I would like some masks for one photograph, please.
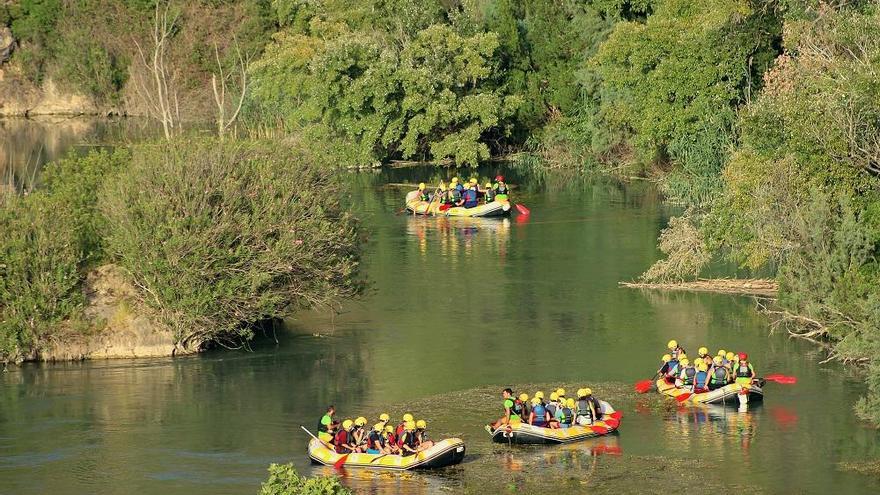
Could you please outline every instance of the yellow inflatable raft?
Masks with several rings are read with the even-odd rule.
[[[741,402],[763,401],[763,392],[760,381],[756,380],[745,390],[743,386],[737,383],[730,384],[716,390],[700,393],[692,394],[690,389],[686,387],[678,387],[665,381],[663,378],[656,381],[656,385],[658,392],[677,399],[680,403],[703,404],[719,404],[724,405],[739,406]],[[690,394],[684,398],[683,394]],[[742,395],[746,397],[739,397]]]
[[[465,446],[462,440],[455,438],[449,438],[438,442],[428,449],[409,456],[371,454],[363,453],[339,454],[318,440],[312,439],[308,447],[308,454],[313,463],[332,466],[342,457],[348,455],[342,465],[347,468],[366,468],[391,470],[430,469],[439,468],[460,463],[465,456]]]
[[[457,217],[481,217],[502,216],[510,213],[511,205],[508,200],[499,200],[479,205],[473,208],[455,207],[443,209],[439,201],[428,202],[417,200],[418,191],[412,191],[406,195],[406,211],[420,215],[433,215]]]
[[[617,431],[620,423],[621,414],[617,412],[606,401],[599,401],[602,407],[603,419],[586,426],[576,425],[565,428],[554,429],[536,426],[520,421],[514,422],[507,426],[503,426],[491,432],[493,442],[501,443],[524,444],[559,444],[575,442],[606,435]]]

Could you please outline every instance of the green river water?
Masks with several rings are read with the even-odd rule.
[[[533,211],[528,221],[415,218],[399,212],[405,190],[388,184],[440,178],[440,169],[404,168],[350,174],[351,199],[367,233],[363,268],[371,288],[363,298],[345,303],[341,314],[305,313],[276,332],[277,339],[259,339],[249,350],[215,351],[186,358],[23,365],[0,375],[0,495],[120,494],[203,495],[256,493],[270,462],[293,462],[302,473],[329,473],[333,470],[309,465],[302,425],[312,428],[328,402],[336,405],[342,417],[390,412],[395,419],[407,411],[427,420],[433,437],[458,436],[468,444],[464,464],[435,472],[395,474],[351,470],[341,473],[346,483],[365,493],[545,493],[549,489],[571,493],[662,493],[693,490],[732,493],[878,493],[880,477],[845,468],[880,459],[878,433],[853,417],[852,406],[865,388],[862,378],[837,364],[817,364],[823,355],[811,344],[774,334],[749,298],[708,294],[651,292],[620,288],[617,281],[633,279],[656,259],[655,239],[674,210],[664,204],[653,186],[551,176],[538,180],[492,164],[479,170],[483,178],[502,169],[518,187],[515,198]],[[740,413],[734,408],[677,408],[653,394],[637,396],[631,384],[651,376],[668,339],[676,338],[692,353],[700,346],[748,351],[760,375],[775,372],[798,376],[797,385],[767,384],[765,402]],[[500,414],[500,389],[506,385],[529,393],[561,384],[572,390],[587,385],[625,414],[618,435],[561,447],[513,447],[491,443],[482,425]],[[80,133],[71,143],[93,136]]]

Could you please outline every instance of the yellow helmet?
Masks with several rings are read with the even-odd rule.
[[[671,350],[676,348],[677,346],[678,348],[678,344],[676,340],[670,340],[667,345],[667,347]]]
[[[486,182],[484,187],[488,189],[491,189],[492,188],[492,184],[490,182]]]
[[[525,402],[526,400],[527,402],[529,398],[528,394],[524,393],[521,393],[519,396],[519,400]]]
[[[542,391],[538,391],[534,394],[534,398],[543,399],[544,399],[544,394]]]
[[[708,349],[705,347],[700,347],[698,351],[699,356],[705,356],[707,353],[708,355]]]
[[[671,355],[669,354],[664,354],[661,359],[663,361],[661,362],[668,363],[671,359]]]
[[[558,401],[558,394],[555,392],[551,392],[550,397],[550,401]]]
[[[403,422],[410,422],[414,420],[414,417],[409,413],[405,413],[403,416]]]
[[[721,356],[715,356],[714,360],[713,358],[713,363],[716,365],[721,365],[723,361]]]
[[[359,426],[363,426],[367,424],[367,419],[364,417],[359,417],[354,421],[355,425]]]
[[[558,388],[556,392],[559,397],[563,397],[566,395],[566,391],[562,388]]]
[[[478,184],[478,180],[477,179],[472,177],[469,181],[470,184]]]
[[[421,429],[425,429],[426,427],[426,421],[421,419],[416,422],[416,428]]]
[[[411,420],[404,423],[405,430],[414,430],[415,428],[415,422]]]
[[[389,425],[388,425],[386,426],[385,427],[385,432],[388,433],[393,433],[394,431],[395,430],[393,426]]]
[[[458,177],[454,177],[451,179],[451,183],[454,184],[458,183],[459,181]]]
[[[388,413],[381,413],[379,417],[380,421],[384,422],[388,422],[390,419],[390,417]]]
[[[577,390],[577,396],[579,397],[583,397],[586,395],[585,392],[586,388],[582,388]]]
[[[351,419],[347,419],[343,421],[342,426],[343,429],[348,430],[353,426],[353,422]]]
[[[718,353],[717,351],[717,356],[724,358],[726,355],[726,351],[722,349],[719,349]]]
[[[680,353],[678,357],[679,361],[681,361],[687,359],[687,355],[684,353]]]
[[[697,370],[705,372],[706,370],[707,372],[708,366],[704,361],[700,361],[697,365]]]
[[[590,396],[592,395],[592,391],[591,388],[585,388],[584,391],[584,396]]]
[[[566,406],[570,408],[575,407],[575,400],[572,398],[570,398],[565,401]]]
[[[421,182],[418,187],[420,191],[421,190],[424,190],[426,188],[426,184],[423,182]]]
[[[532,398],[531,403],[534,407],[534,405],[539,405],[541,402],[540,398],[536,397]]]
[[[690,363],[688,359],[686,358],[684,358],[680,360],[680,364],[683,366],[688,366]]]
[[[438,189],[442,190],[440,191],[445,191],[447,188],[447,184],[446,186],[445,182],[441,181],[438,186]]]
[[[382,431],[384,427],[384,423],[380,423],[382,422],[374,424],[373,429],[374,430],[380,432]]]
[[[734,353],[732,352],[727,352],[725,356],[728,361],[731,361],[736,357]]]

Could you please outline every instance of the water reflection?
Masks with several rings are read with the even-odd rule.
[[[506,261],[511,228],[511,222],[509,218],[494,219],[486,218],[439,217],[412,217],[407,224],[407,234],[415,238],[420,253],[423,257],[436,256],[447,258],[454,263],[460,258],[472,256],[475,248],[479,249],[482,257],[486,253],[494,255],[502,265]]]

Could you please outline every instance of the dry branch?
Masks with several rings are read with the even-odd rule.
[[[760,296],[769,297],[775,297],[778,290],[778,285],[775,281],[767,279],[735,279],[723,278],[721,279],[697,279],[696,281],[680,282],[656,283],[628,282],[618,282],[621,287],[648,289],[689,291],[722,293]]]

